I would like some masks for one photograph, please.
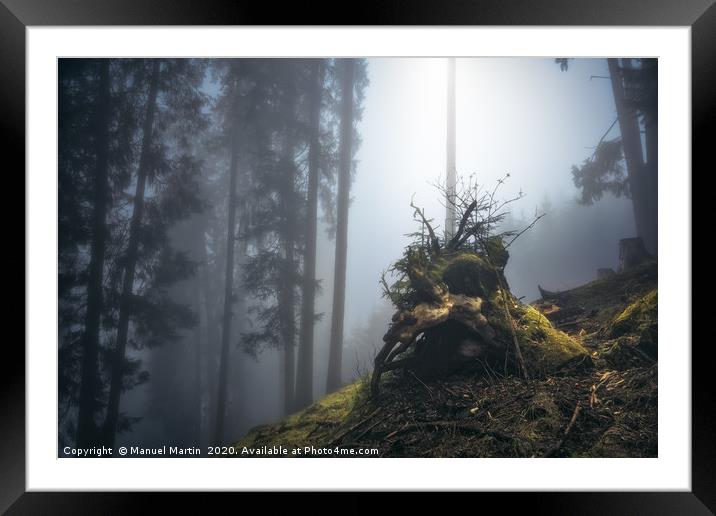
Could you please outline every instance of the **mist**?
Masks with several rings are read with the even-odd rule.
[[[108,79],[96,71],[97,60],[61,60],[60,132],[61,139],[60,210],[61,226],[61,274],[74,279],[60,305],[74,316],[60,314],[61,385],[59,443],[74,443],[78,426],[87,288],[85,284],[93,250],[91,195],[96,160],[85,158],[99,142],[81,142],[84,132],[92,132],[96,89],[109,79],[110,122],[105,264],[103,270],[104,302],[98,341],[96,405],[90,419],[101,428],[117,364],[110,361],[121,313],[122,280],[142,160],[157,160],[149,167],[144,226],[136,263],[137,274],[130,292],[148,312],[130,311],[124,382],[120,398],[117,446],[202,446],[235,442],[256,425],[271,423],[304,406],[286,401],[287,367],[300,369],[301,284],[307,256],[310,213],[307,209],[310,167],[317,167],[314,328],[312,342],[312,401],[326,395],[333,320],[336,236],[340,229],[341,152],[346,152],[341,123],[346,108],[343,60],[192,60],[188,71],[179,60],[161,60],[153,144],[144,158],[141,149],[147,125],[145,107],[151,96],[149,60],[112,60]],[[512,201],[500,228],[519,232],[539,220],[509,246],[510,259],[504,271],[512,293],[525,303],[539,299],[538,285],[552,291],[566,290],[595,280],[598,268],[619,268],[618,241],[637,235],[632,199],[607,191],[588,206],[583,203],[571,169],[592,157],[599,142],[620,136],[607,59],[571,59],[565,72],[553,58],[460,58],[456,60],[456,167],[458,180],[472,178],[490,191],[501,180],[498,196]],[[446,202],[440,190],[446,175],[447,75],[446,58],[370,58],[357,61],[353,80],[351,161],[340,378],[344,384],[369,373],[394,309],[382,295],[380,276],[401,256],[416,228],[411,201],[421,207],[442,236]],[[225,356],[221,350],[226,276],[227,232],[235,234],[229,346]],[[314,61],[324,61],[320,66],[320,137],[310,134]],[[217,393],[222,359],[227,371],[222,438],[216,442]],[[227,186],[232,163],[236,166],[236,228],[228,227]],[[290,338],[299,365],[287,365],[285,321],[294,320]],[[285,316],[286,277],[295,282],[289,315]],[[288,195],[281,181],[289,169],[292,179]],[[320,157],[311,158],[311,145],[321,145]],[[67,228],[76,223],[84,230],[75,236]]]

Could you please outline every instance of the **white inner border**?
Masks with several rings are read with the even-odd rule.
[[[27,27],[27,243],[26,308],[27,490],[179,490],[298,489],[613,490],[690,490],[691,352],[690,191],[691,165],[690,28],[596,28],[475,28],[369,28],[113,27],[72,28]],[[660,318],[659,423],[659,459],[382,459],[377,463],[372,459],[243,459],[239,460],[142,458],[81,460],[57,457],[57,315],[56,282],[57,246],[56,223],[57,199],[57,57],[173,56],[412,56],[438,56],[659,57],[659,168],[660,312],[669,316]]]

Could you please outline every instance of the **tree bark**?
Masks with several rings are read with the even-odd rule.
[[[342,104],[339,177],[338,186],[337,211],[337,225],[335,255],[334,286],[328,372],[326,388],[327,392],[333,392],[341,386],[343,334],[345,302],[345,294],[347,255],[347,235],[350,179],[352,159],[353,113],[354,59],[345,59],[342,81]]]
[[[298,358],[296,393],[296,406],[307,406],[311,402],[313,390],[313,369],[316,278],[316,258],[318,195],[318,183],[320,146],[320,123],[323,80],[323,62],[317,59],[313,69],[314,81],[310,108],[310,139],[307,201],[307,221],[302,289],[301,323]]]
[[[107,232],[106,223],[108,184],[110,93],[109,59],[102,59],[99,66],[99,76],[96,121],[96,168],[94,182],[92,222],[92,236],[87,291],[87,304],[82,351],[81,378],[77,436],[77,447],[89,447],[97,442],[97,430],[94,419],[98,393],[98,362],[100,325],[103,302],[102,286]]]
[[[232,90],[233,112],[231,143],[231,153],[229,175],[228,206],[226,252],[224,302],[224,307],[222,323],[222,336],[217,387],[217,400],[214,445],[222,445],[224,437],[224,422],[226,409],[227,387],[231,330],[232,326],[232,312],[234,273],[234,248],[235,244],[236,192],[238,157],[237,103],[237,84],[238,78],[235,68],[232,72],[233,86]]]
[[[134,198],[134,207],[130,226],[129,241],[127,250],[120,305],[117,335],[112,361],[110,390],[107,411],[104,428],[105,439],[107,446],[114,447],[119,411],[119,404],[124,376],[124,364],[130,317],[136,265],[138,259],[139,237],[144,208],[144,200],[146,180],[150,164],[150,155],[160,69],[160,61],[156,58],[152,63],[152,68],[146,112],[143,128],[143,137]]]
[[[629,188],[633,206],[637,235],[646,241],[650,232],[650,217],[641,140],[639,125],[636,109],[626,102],[621,68],[617,59],[609,58],[608,63],[612,87],[619,123],[622,140],[624,155],[627,167]],[[647,247],[651,248],[652,242],[649,242]]]

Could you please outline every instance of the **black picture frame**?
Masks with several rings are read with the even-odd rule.
[[[58,25],[267,25],[309,24],[344,25],[451,25],[690,26],[692,49],[692,135],[693,167],[705,172],[712,143],[706,130],[713,125],[716,101],[716,7],[713,0],[683,0],[676,2],[641,0],[542,0],[436,1],[364,0],[351,6],[318,2],[285,3],[278,8],[267,3],[213,0],[0,0],[0,92],[0,124],[5,160],[10,157],[17,168],[25,168],[25,29],[29,26]],[[712,343],[704,341],[702,346],[692,346],[692,492],[608,493],[547,493],[509,494],[510,499],[529,506],[531,512],[557,514],[710,514],[716,511],[716,445],[714,441],[714,385],[710,380],[713,362],[707,358]],[[25,493],[25,353],[22,345],[7,346],[0,386],[0,510],[12,514],[94,514],[147,511],[147,495],[84,493]],[[361,500],[354,504],[357,512],[367,510],[374,502]],[[18,169],[6,167],[7,176]]]

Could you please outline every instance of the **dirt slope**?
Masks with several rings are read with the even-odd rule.
[[[485,373],[467,374],[424,380],[409,370],[385,374],[379,399],[369,399],[367,379],[362,379],[278,423],[255,428],[235,445],[239,450],[273,446],[315,448],[300,455],[345,456],[344,449],[377,448],[377,457],[657,457],[657,266],[652,262],[625,273],[614,275],[533,303],[533,307],[543,313],[556,328],[565,332],[588,350],[589,359],[570,362],[552,374],[526,382],[493,369]]]

